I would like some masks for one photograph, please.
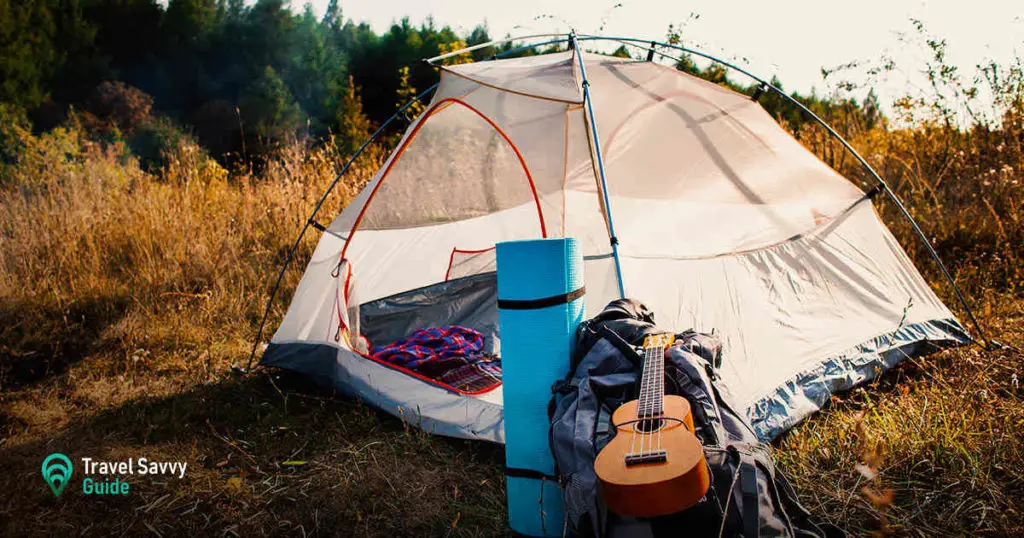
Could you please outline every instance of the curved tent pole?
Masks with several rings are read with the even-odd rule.
[[[514,50],[506,51],[506,53],[532,48],[543,45],[566,40],[563,34],[535,34],[518,37],[511,37],[503,39],[486,42],[453,51],[424,60],[427,63],[433,65],[437,61],[467,53],[480,49],[492,46],[500,45],[514,41],[521,41],[527,39],[551,37],[561,36],[561,39],[544,43],[533,44],[520,47]]]
[[[504,51],[495,54],[486,60],[493,60],[517,53],[523,51],[543,46],[566,42],[570,40],[566,37],[561,37],[561,38],[517,47]],[[457,53],[462,53],[466,51],[461,50]]]
[[[403,155],[415,138],[420,130],[433,115],[446,109],[448,105],[458,104],[474,113],[483,120],[500,135],[513,151],[522,168],[530,187],[536,206],[542,238],[547,238],[546,226],[542,208],[533,178],[524,158],[519,149],[509,136],[491,119],[476,108],[459,98],[445,97],[433,103],[423,114],[404,140],[393,153],[389,163],[383,169],[379,179],[367,198],[360,212],[353,223],[339,257],[339,264],[346,259],[345,254],[368,209],[373,201],[379,189],[387,178],[393,167]]]
[[[284,276],[302,239],[311,225],[323,231],[323,226],[314,221],[316,216],[330,194],[344,176],[349,168],[367,147],[380,136],[389,125],[415,103],[420,101],[437,88],[439,83],[435,84],[411,99],[401,107],[376,130],[354,153],[341,169],[319,200],[313,210],[287,254],[267,302],[260,324],[257,337],[254,342],[245,371],[250,369],[263,334],[263,331],[275,298]]]
[[[569,37],[574,54],[578,61],[582,83],[583,94],[594,143],[595,154],[598,166],[599,175],[608,227],[610,244],[615,265],[618,288],[622,299],[626,298],[618,248],[618,239],[615,233],[607,185],[601,146],[594,113],[590,91],[590,84],[587,77],[583,59],[583,55],[574,30]]]
[[[936,263],[953,290],[958,300],[965,310],[972,324],[987,348],[992,348],[993,342],[986,335],[962,292],[956,284],[954,279],[937,252],[905,206],[889,185],[859,153],[839,133],[820,117],[797,100],[773,84],[735,65],[708,54],[681,46],[661,42],[619,37],[584,35],[577,38],[581,40],[608,40],[636,46],[670,59],[677,60],[681,59],[656,50],[656,46],[666,47],[699,56],[741,73],[781,96],[789,102],[796,106],[820,125],[833,137],[842,144],[872,177],[877,181],[877,185],[887,194],[910,224],[912,228]]]

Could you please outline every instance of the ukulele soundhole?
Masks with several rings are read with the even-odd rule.
[[[648,433],[655,432],[662,428],[664,421],[660,419],[641,419],[635,423],[635,431],[643,433]]]

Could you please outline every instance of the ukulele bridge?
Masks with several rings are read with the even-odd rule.
[[[625,463],[627,467],[631,466],[656,463],[663,463],[667,461],[667,450],[656,450],[652,451],[626,454],[625,459]]]

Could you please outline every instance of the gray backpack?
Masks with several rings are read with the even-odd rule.
[[[699,504],[672,516],[647,519],[628,518],[609,512],[601,500],[593,465],[597,454],[615,434],[610,422],[612,412],[622,403],[636,398],[642,359],[635,349],[647,334],[657,332],[650,310],[634,300],[620,300],[610,303],[601,314],[579,326],[570,376],[553,386],[551,444],[563,489],[569,531],[577,536],[620,537],[691,536],[832,538],[844,534],[834,527],[815,524],[799,502],[791,486],[775,466],[768,446],[761,443],[746,420],[728,404],[728,394],[715,373],[722,360],[721,343],[713,336],[689,331],[677,335],[684,343],[666,350],[666,393],[684,396],[691,404],[696,432],[703,446],[713,485]]]

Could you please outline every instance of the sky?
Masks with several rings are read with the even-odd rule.
[[[921,47],[902,44],[897,35],[915,33],[910,18],[921,20],[930,34],[947,40],[947,57],[968,77],[974,76],[976,64],[992,59],[1004,63],[1017,56],[1024,56],[1024,0],[861,0],[857,2],[830,2],[826,0],[725,1],[579,0],[505,0],[501,2],[473,0],[382,0],[341,2],[344,18],[368,23],[379,33],[386,31],[391,23],[407,15],[416,26],[432,15],[438,26],[448,25],[461,34],[468,34],[477,24],[486,23],[492,38],[565,31],[572,27],[581,32],[663,40],[669,23],[684,24],[683,44],[735,62],[766,79],[776,75],[787,90],[828,92],[829,87],[822,79],[821,70],[854,61],[878,63],[883,54],[892,57],[900,68],[876,88],[884,105],[909,88],[926,84],[919,74],[926,56]],[[329,0],[311,0],[314,11],[321,15]],[[291,0],[296,12],[307,0]]]

